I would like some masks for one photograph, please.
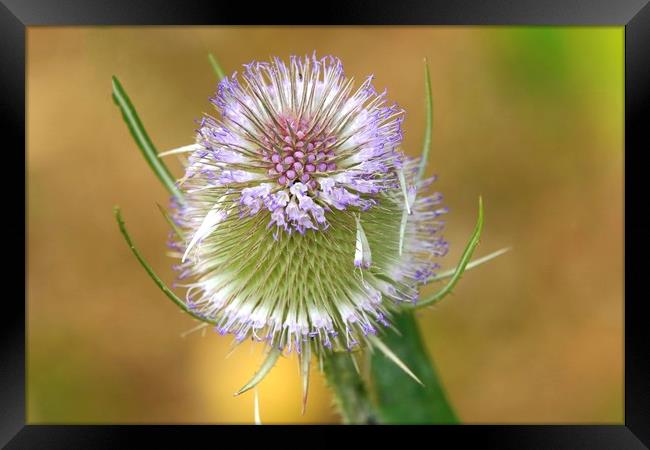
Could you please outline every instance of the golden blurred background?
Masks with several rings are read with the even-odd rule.
[[[424,125],[423,58],[429,59],[434,97],[434,136],[428,172],[440,175],[437,184],[449,207],[446,235],[453,246],[445,265],[454,266],[475,224],[478,196],[483,195],[486,210],[485,229],[477,257],[508,245],[513,251],[467,273],[453,295],[436,308],[419,313],[420,324],[451,401],[464,423],[623,423],[623,27],[29,27],[28,32],[27,102],[28,224],[28,423],[252,423],[253,394],[232,395],[255,371],[262,358],[260,348],[246,343],[227,357],[231,340],[211,332],[180,337],[195,324],[170,303],[142,270],[120,236],[112,214],[113,205],[120,204],[133,239],[160,275],[171,283],[173,276],[165,246],[167,227],[154,202],[166,204],[167,194],[147,167],[111,98],[111,75],[119,76],[159,151],[192,143],[196,119],[212,108],[208,102],[217,85],[206,55],[212,51],[228,73],[255,59],[311,53],[339,55],[349,76],[376,75],[375,85],[406,109],[404,150],[414,156],[420,152]],[[314,376],[306,415],[301,416],[297,360],[285,357],[259,387],[263,423],[335,423],[339,421],[321,375]],[[178,176],[180,166],[172,157],[171,165]]]

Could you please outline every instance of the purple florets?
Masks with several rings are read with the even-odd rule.
[[[350,208],[366,211],[376,203],[374,197],[397,184],[394,171],[402,166],[402,154],[397,148],[402,139],[402,110],[396,105],[386,105],[386,92],[378,94],[372,84],[372,75],[354,91],[350,80],[346,79],[339,59],[329,56],[322,58],[293,56],[288,65],[276,58],[271,62],[254,62],[245,65],[241,83],[236,73],[222,81],[211,101],[221,114],[221,120],[210,117],[203,118],[197,134],[198,150],[193,153],[186,174],[186,180],[200,174],[204,183],[216,187],[227,187],[239,193],[240,216],[253,216],[264,210],[271,212],[268,225],[289,233],[328,228],[327,211],[332,209],[343,210]]]

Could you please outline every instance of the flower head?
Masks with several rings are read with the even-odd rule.
[[[389,323],[391,312],[403,302],[417,302],[419,286],[430,280],[438,266],[435,259],[446,254],[447,244],[438,234],[443,224],[437,217],[446,212],[440,195],[427,193],[433,179],[417,180],[417,160],[407,159],[401,151],[403,111],[396,104],[389,104],[385,93],[376,92],[370,76],[358,86],[344,75],[341,61],[333,57],[292,57],[288,64],[276,58],[271,62],[255,62],[245,65],[240,77],[236,73],[221,82],[212,101],[219,115],[207,115],[201,119],[182,180],[178,182],[185,196],[184,205],[174,204],[174,218],[184,235],[172,244],[181,259],[179,279],[187,289],[186,301],[198,313],[216,323],[218,332],[233,334],[238,342],[251,337],[279,349],[298,352],[352,349]]]

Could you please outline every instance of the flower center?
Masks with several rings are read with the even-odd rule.
[[[336,171],[337,167],[334,161],[335,153],[333,149],[337,141],[336,137],[323,129],[319,130],[312,129],[310,122],[304,118],[299,120],[291,117],[283,116],[278,120],[279,124],[274,124],[274,139],[264,139],[273,152],[264,151],[264,161],[268,163],[268,175],[276,178],[278,183],[283,186],[289,185],[296,181],[300,181],[313,190],[318,184],[314,177],[317,173]]]

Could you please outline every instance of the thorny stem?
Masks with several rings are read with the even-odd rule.
[[[334,352],[323,357],[323,369],[328,383],[334,394],[335,401],[345,424],[374,424],[378,423],[377,415],[368,393],[366,384],[357,371],[352,360],[352,356],[348,353],[344,352]]]

